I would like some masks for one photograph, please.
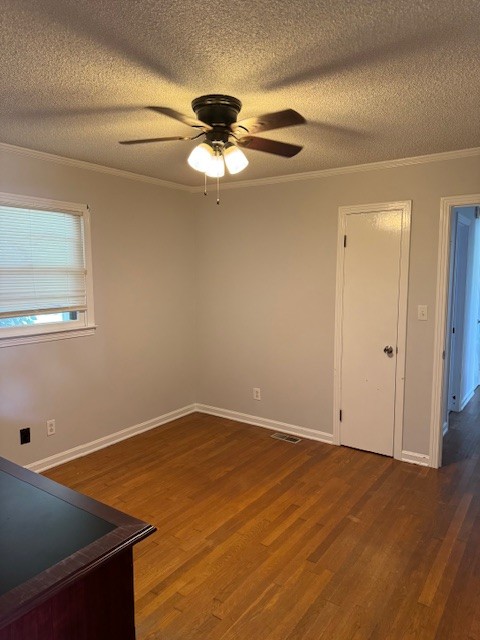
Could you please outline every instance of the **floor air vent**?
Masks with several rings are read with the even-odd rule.
[[[295,444],[301,441],[301,439],[297,437],[290,435],[282,433],[278,433],[276,432],[271,436],[272,438]]]

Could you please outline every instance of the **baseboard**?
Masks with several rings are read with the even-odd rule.
[[[326,443],[333,444],[333,434],[328,433],[277,421],[234,411],[202,404],[195,404],[196,411],[203,413],[225,418],[248,424],[286,433],[297,436]]]
[[[197,412],[225,418],[275,431],[279,431],[300,437],[330,444],[334,444],[332,434],[278,421],[202,404],[192,404],[147,421],[124,429],[109,435],[67,450],[27,465],[26,468],[36,472],[40,472],[81,457],[167,423],[184,416]],[[429,455],[406,451],[402,451],[402,461],[429,467]]]
[[[445,436],[447,434],[449,429],[449,425],[448,421],[446,421],[443,423],[442,430],[443,436]]]
[[[401,459],[403,462],[407,462],[423,466],[430,466],[430,460],[429,456],[425,454],[421,454],[414,452],[406,451],[402,451],[402,455]]]
[[[471,399],[472,399],[475,393],[475,389],[473,389],[467,394],[462,399],[460,405],[459,411],[463,411],[463,410]]]
[[[70,461],[87,455],[93,452],[112,445],[116,443],[157,427],[176,419],[190,414],[196,412],[196,406],[193,404],[170,412],[142,423],[129,427],[93,441],[70,449],[27,465],[25,467],[33,471],[40,472]]]

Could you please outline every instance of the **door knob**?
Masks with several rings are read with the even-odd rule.
[[[387,357],[393,357],[394,350],[392,346],[388,346],[388,345],[384,348],[383,352],[389,356]]]

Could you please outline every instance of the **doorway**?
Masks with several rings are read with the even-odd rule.
[[[480,194],[443,198],[441,202],[437,284],[437,303],[436,307],[432,396],[432,413],[430,435],[430,466],[438,468],[442,463],[443,438],[448,432],[450,420],[455,416],[465,410],[468,403],[473,397],[480,381]]]
[[[480,365],[479,358],[480,342],[479,338],[480,308],[480,207],[476,206],[454,207],[451,214],[450,265],[449,292],[445,369],[445,380],[443,436],[448,432],[452,415],[462,413],[474,395],[480,381]]]
[[[337,265],[335,352],[334,443],[401,458],[402,452],[403,398],[405,358],[406,318],[411,202],[394,202],[340,208]]]

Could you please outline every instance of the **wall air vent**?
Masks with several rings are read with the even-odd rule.
[[[290,435],[276,432],[271,436],[272,438],[280,440],[294,444],[301,442],[301,439],[297,437]]]

